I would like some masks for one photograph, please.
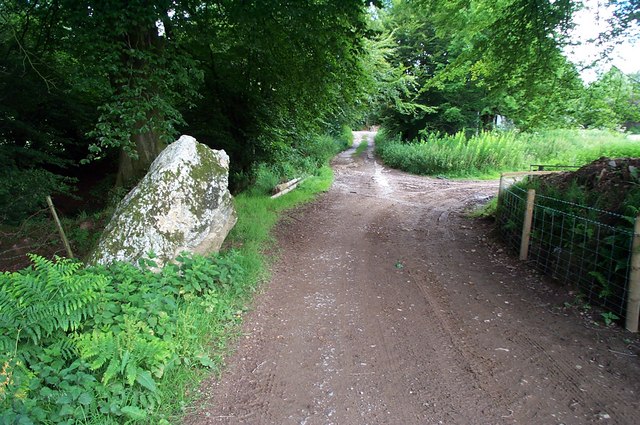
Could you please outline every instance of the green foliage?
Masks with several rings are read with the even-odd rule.
[[[386,47],[384,58],[406,77],[404,89],[395,92],[395,96],[380,99],[374,116],[393,136],[400,134],[403,140],[414,140],[422,130],[452,134],[469,129],[480,131],[496,128],[496,116],[506,116],[520,130],[561,127],[613,128],[628,127],[639,120],[637,77],[624,75],[615,67],[585,89],[576,67],[565,56],[562,49],[567,45],[574,12],[582,6],[578,0],[532,2],[528,0],[484,0],[424,1],[394,0],[380,15],[384,34],[394,41]],[[638,17],[628,2],[617,2],[617,24],[607,38],[617,35]],[[384,77],[391,74],[387,72],[377,77],[380,87],[389,87]]]
[[[375,90],[365,69],[367,54],[363,45],[366,23],[364,2],[330,0],[321,2],[308,0],[294,2],[278,1],[267,2],[227,2],[207,8],[208,19],[196,22],[201,30],[190,46],[205,66],[205,84],[208,95],[196,103],[196,107],[185,115],[189,125],[188,132],[211,146],[225,149],[233,161],[233,186],[243,190],[251,179],[246,178],[257,163],[264,163],[278,167],[281,162],[299,154],[304,157],[318,149],[317,136],[327,133],[337,136],[345,123],[350,123],[359,117],[369,93]],[[221,31],[208,30],[212,23]]]
[[[508,205],[499,206],[498,217],[502,231],[516,242],[521,232],[524,207],[523,196],[529,188],[536,191],[536,206],[532,227],[532,247],[530,251],[530,259],[545,272],[576,286],[589,302],[623,315],[627,289],[633,227],[640,193],[636,178],[624,165],[625,171],[610,168],[609,161],[601,160],[574,173],[566,173],[548,176],[529,177],[504,192],[502,198],[509,197]]]
[[[353,132],[349,126],[345,124],[342,126],[341,131],[339,135],[336,139],[336,143],[338,147],[337,150],[342,151],[352,147],[354,141],[354,137]]]
[[[526,143],[529,154],[537,161],[549,164],[582,165],[604,156],[612,158],[621,157],[640,157],[640,144],[627,138],[625,134],[618,132],[603,130],[564,130],[558,129],[527,133],[523,134],[523,142]]]
[[[518,86],[531,89],[535,87],[536,80],[543,79],[557,57],[559,47],[566,43],[566,35],[571,26],[572,15],[579,5],[575,0],[564,0],[549,2],[533,2],[525,0],[475,1],[447,1],[424,2],[424,6],[433,14],[438,34],[451,36],[451,44],[459,51],[459,55],[447,65],[439,78],[446,79],[461,75],[470,74],[472,79],[478,79],[490,89],[502,85]]]
[[[618,128],[631,123],[640,121],[640,81],[632,76],[626,75],[614,67],[587,87],[582,98],[578,114],[580,122],[583,126],[590,128]]]
[[[302,159],[298,159],[299,167],[307,172],[317,169],[325,164],[336,154],[342,150],[345,144],[344,141],[332,137],[328,135],[321,135],[323,136],[310,137],[299,145],[297,149],[301,158]]]
[[[332,137],[328,135],[311,137],[307,137],[304,142],[295,147],[289,148],[283,147],[275,163],[262,163],[257,165],[254,172],[255,180],[250,190],[256,194],[271,194],[276,185],[294,178],[313,175],[337,153],[345,149],[346,145],[351,146],[353,138],[351,130],[344,127],[339,137]]]
[[[600,314],[606,326],[610,326],[612,324],[616,321],[620,319],[621,318],[612,312],[605,312]]]
[[[377,113],[377,118],[393,137],[399,133],[405,141],[415,139],[421,130],[452,134],[469,128],[477,131],[493,129],[497,115],[507,116],[520,128],[527,129],[539,127],[575,125],[575,114],[582,91],[582,85],[575,67],[562,55],[561,48],[565,42],[565,35],[578,2],[570,0],[537,3],[526,0],[476,1],[414,1],[396,0],[380,15],[383,25],[394,41],[386,54],[389,62],[407,78],[404,90],[396,91],[395,102],[386,101]]]
[[[0,282],[0,363],[4,366],[6,380],[0,385],[0,404],[3,409],[2,422],[24,421],[62,423],[88,420],[93,415],[108,415],[118,420],[156,417],[162,395],[159,384],[166,371],[184,363],[207,364],[200,346],[194,347],[178,331],[183,331],[188,311],[202,309],[217,313],[212,320],[229,320],[228,310],[232,308],[233,302],[244,290],[240,254],[234,251],[216,257],[180,256],[176,263],[167,265],[157,274],[146,268],[155,265],[150,260],[139,268],[124,264],[115,264],[109,268],[103,267],[82,268],[80,263],[59,259],[54,262],[32,255],[33,267],[14,273],[3,273]]]
[[[83,322],[95,314],[97,307],[96,303],[97,293],[103,289],[106,282],[101,276],[77,274],[82,264],[60,259],[55,263],[32,254],[33,270],[23,273],[5,274],[0,292],[0,325],[4,330],[0,339],[0,350],[6,352],[16,343],[30,343],[36,345],[48,340],[51,336],[78,330]]]
[[[272,193],[273,189],[281,182],[281,177],[279,172],[273,166],[269,166],[265,164],[261,164],[257,166],[255,173],[255,180],[254,184],[251,189],[257,193],[266,194]]]
[[[9,165],[2,166],[4,161],[0,159],[0,221],[9,224],[15,225],[20,223],[28,217],[46,206],[46,196],[63,193],[69,194],[76,180],[36,167],[20,168]],[[0,146],[0,158],[3,154],[2,146]]]
[[[164,1],[149,3],[134,1],[119,1],[108,3],[88,1],[71,3],[62,21],[73,30],[68,49],[74,54],[82,54],[89,65],[86,69],[77,71],[80,76],[100,85],[103,101],[99,108],[100,115],[91,134],[98,142],[89,149],[92,155],[99,156],[102,148],[123,147],[132,158],[137,158],[142,148],[135,144],[132,135],[156,134],[165,143],[173,140],[177,133],[176,126],[184,123],[179,107],[191,103],[190,98],[198,97],[198,87],[203,77],[198,64],[184,48],[182,39],[188,35],[184,3]],[[157,29],[157,21],[166,26],[164,35]],[[168,26],[173,32],[170,38],[166,31]],[[105,77],[96,79],[96,73]],[[86,12],[87,8],[91,9],[91,15]],[[171,8],[175,13],[169,14]]]
[[[516,135],[512,133],[485,133],[468,138],[461,132],[451,136],[441,136],[437,134],[425,134],[417,143],[403,144],[397,140],[385,141],[384,134],[380,137],[377,144],[377,151],[381,158],[387,165],[417,174],[443,175],[458,176],[487,174],[499,169],[519,168],[524,162],[524,153],[517,142]]]
[[[640,157],[640,144],[618,133],[595,130],[548,130],[534,133],[503,132],[499,131],[481,133],[475,136],[466,137],[463,133],[450,135],[422,132],[420,137],[411,143],[402,143],[398,137],[392,139],[384,131],[379,133],[376,140],[376,152],[387,165],[417,174],[444,175],[453,177],[472,176],[478,177],[495,176],[500,172],[509,171],[528,170],[531,164],[568,165],[583,165],[603,156],[614,157]]]
[[[33,151],[64,160],[69,165],[101,158],[120,164],[118,184],[140,176],[163,147],[180,133],[190,134],[214,148],[223,149],[231,156],[233,188],[244,189],[251,183],[251,172],[259,162],[277,166],[283,157],[299,154],[307,163],[293,165],[305,169],[322,154],[326,144],[316,142],[321,134],[340,135],[342,125],[359,120],[377,86],[368,73],[369,58],[364,42],[368,19],[364,1],[292,1],[251,2],[225,1],[208,4],[166,0],[152,2],[116,0],[108,2],[94,0],[38,2],[36,6],[28,2],[9,0],[0,3],[0,91],[4,94],[0,106],[0,146],[20,147],[19,158],[25,164]],[[12,172],[10,178],[2,180],[13,193],[23,178],[39,184],[37,177]],[[45,169],[59,177],[70,173],[49,162]],[[20,172],[35,165],[18,166]]]
[[[371,79],[366,83],[368,88],[364,102],[367,108],[367,112],[364,118],[364,124],[368,126],[375,123],[379,123],[390,129],[394,129],[399,115],[415,118],[434,109],[416,101],[419,78],[407,64],[398,59],[403,44],[398,40],[402,38],[397,34],[402,28],[391,28],[391,25],[383,25],[384,19],[377,18],[372,20],[372,31],[374,35],[364,40],[367,54],[363,61],[363,66],[365,73]],[[375,11],[379,15],[385,16],[384,11]],[[399,10],[395,5],[393,11]]]
[[[43,206],[45,196],[61,193],[68,194],[75,180],[68,177],[70,167],[81,157],[85,156],[88,139],[85,134],[92,126],[91,121],[96,118],[94,97],[83,96],[76,90],[70,75],[68,57],[57,53],[54,39],[61,31],[47,19],[47,8],[12,0],[8,0],[0,3],[0,84],[2,99],[0,103],[0,221],[16,224]]]
[[[357,157],[359,157],[362,153],[366,151],[368,147],[368,141],[365,139],[361,141],[352,155],[352,156]]]
[[[121,263],[111,265],[85,268],[79,263],[68,260],[49,261],[32,255],[33,266],[15,273],[0,274],[0,423],[165,423],[172,422],[190,400],[186,394],[207,370],[219,368],[229,339],[243,312],[242,303],[259,279],[266,275],[265,249],[271,245],[270,232],[282,211],[310,200],[319,192],[329,190],[333,172],[326,166],[309,178],[294,192],[273,200],[264,195],[249,191],[235,198],[239,221],[229,237],[229,244],[240,248],[212,257],[182,255],[156,273],[150,270],[157,267],[153,260],[145,260],[137,267]]]

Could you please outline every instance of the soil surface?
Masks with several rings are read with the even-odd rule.
[[[355,145],[365,136],[371,143],[362,157],[352,158],[353,149],[335,158],[336,179],[331,190],[313,203],[289,214],[276,231],[282,252],[271,281],[246,317],[242,336],[220,380],[212,378],[200,387],[200,397],[186,418],[185,424],[582,424],[636,424],[640,408],[640,365],[637,338],[618,328],[599,325],[581,310],[564,306],[575,300],[566,289],[546,280],[510,254],[493,238],[491,223],[466,217],[465,210],[497,193],[497,181],[456,181],[419,177],[384,168],[372,154],[373,133],[356,132]]]
[[[542,183],[541,189],[553,188],[562,190],[566,190],[575,184],[582,188],[586,192],[588,204],[619,215],[629,215],[630,212],[625,210],[625,204],[635,205],[635,201],[627,199],[633,192],[637,193],[640,180],[640,158],[610,158],[602,157],[584,166],[573,172],[566,172],[544,175],[535,177]],[[632,228],[633,224],[625,223]],[[605,218],[601,219],[606,222]]]

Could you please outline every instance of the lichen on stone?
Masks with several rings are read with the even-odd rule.
[[[229,159],[225,152],[212,150],[189,136],[182,136],[179,140],[167,147],[152,164],[149,172],[133,190],[122,201],[88,262],[106,264],[116,261],[126,261],[136,264],[139,259],[152,251],[157,256],[156,262],[162,264],[173,259],[183,251],[192,251],[202,253],[209,251],[217,251],[236,220],[236,216],[231,196],[228,190],[228,175]]]

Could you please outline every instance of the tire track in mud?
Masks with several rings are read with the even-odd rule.
[[[577,318],[551,315],[546,306],[563,302],[541,278],[506,254],[496,254],[486,242],[490,228],[460,215],[467,206],[496,193],[497,182],[455,181],[418,177],[385,168],[374,159],[372,133],[355,134],[355,146],[364,136],[371,142],[366,154],[354,159],[350,150],[334,159],[335,181],[331,191],[294,214],[297,218],[281,225],[276,235],[284,253],[274,268],[272,280],[246,318],[243,337],[220,380],[211,379],[201,386],[201,396],[185,424],[530,424],[633,423],[639,407],[640,367],[626,358],[613,357],[608,349],[620,341],[613,331],[605,335],[587,330]]]

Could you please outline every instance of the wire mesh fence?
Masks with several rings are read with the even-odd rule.
[[[572,165],[549,164],[530,164],[529,170],[532,171],[558,170],[559,171],[574,171],[580,168],[580,166]]]
[[[628,282],[631,264],[634,218],[626,217],[589,207],[541,195],[535,195],[529,238],[527,261],[546,274],[561,281],[574,284],[578,287],[585,301],[590,304],[599,305],[620,317],[625,317],[629,292]],[[519,186],[512,185],[507,187],[501,187],[497,218],[499,228],[507,244],[515,250],[520,250],[523,235],[527,195],[527,191]]]

